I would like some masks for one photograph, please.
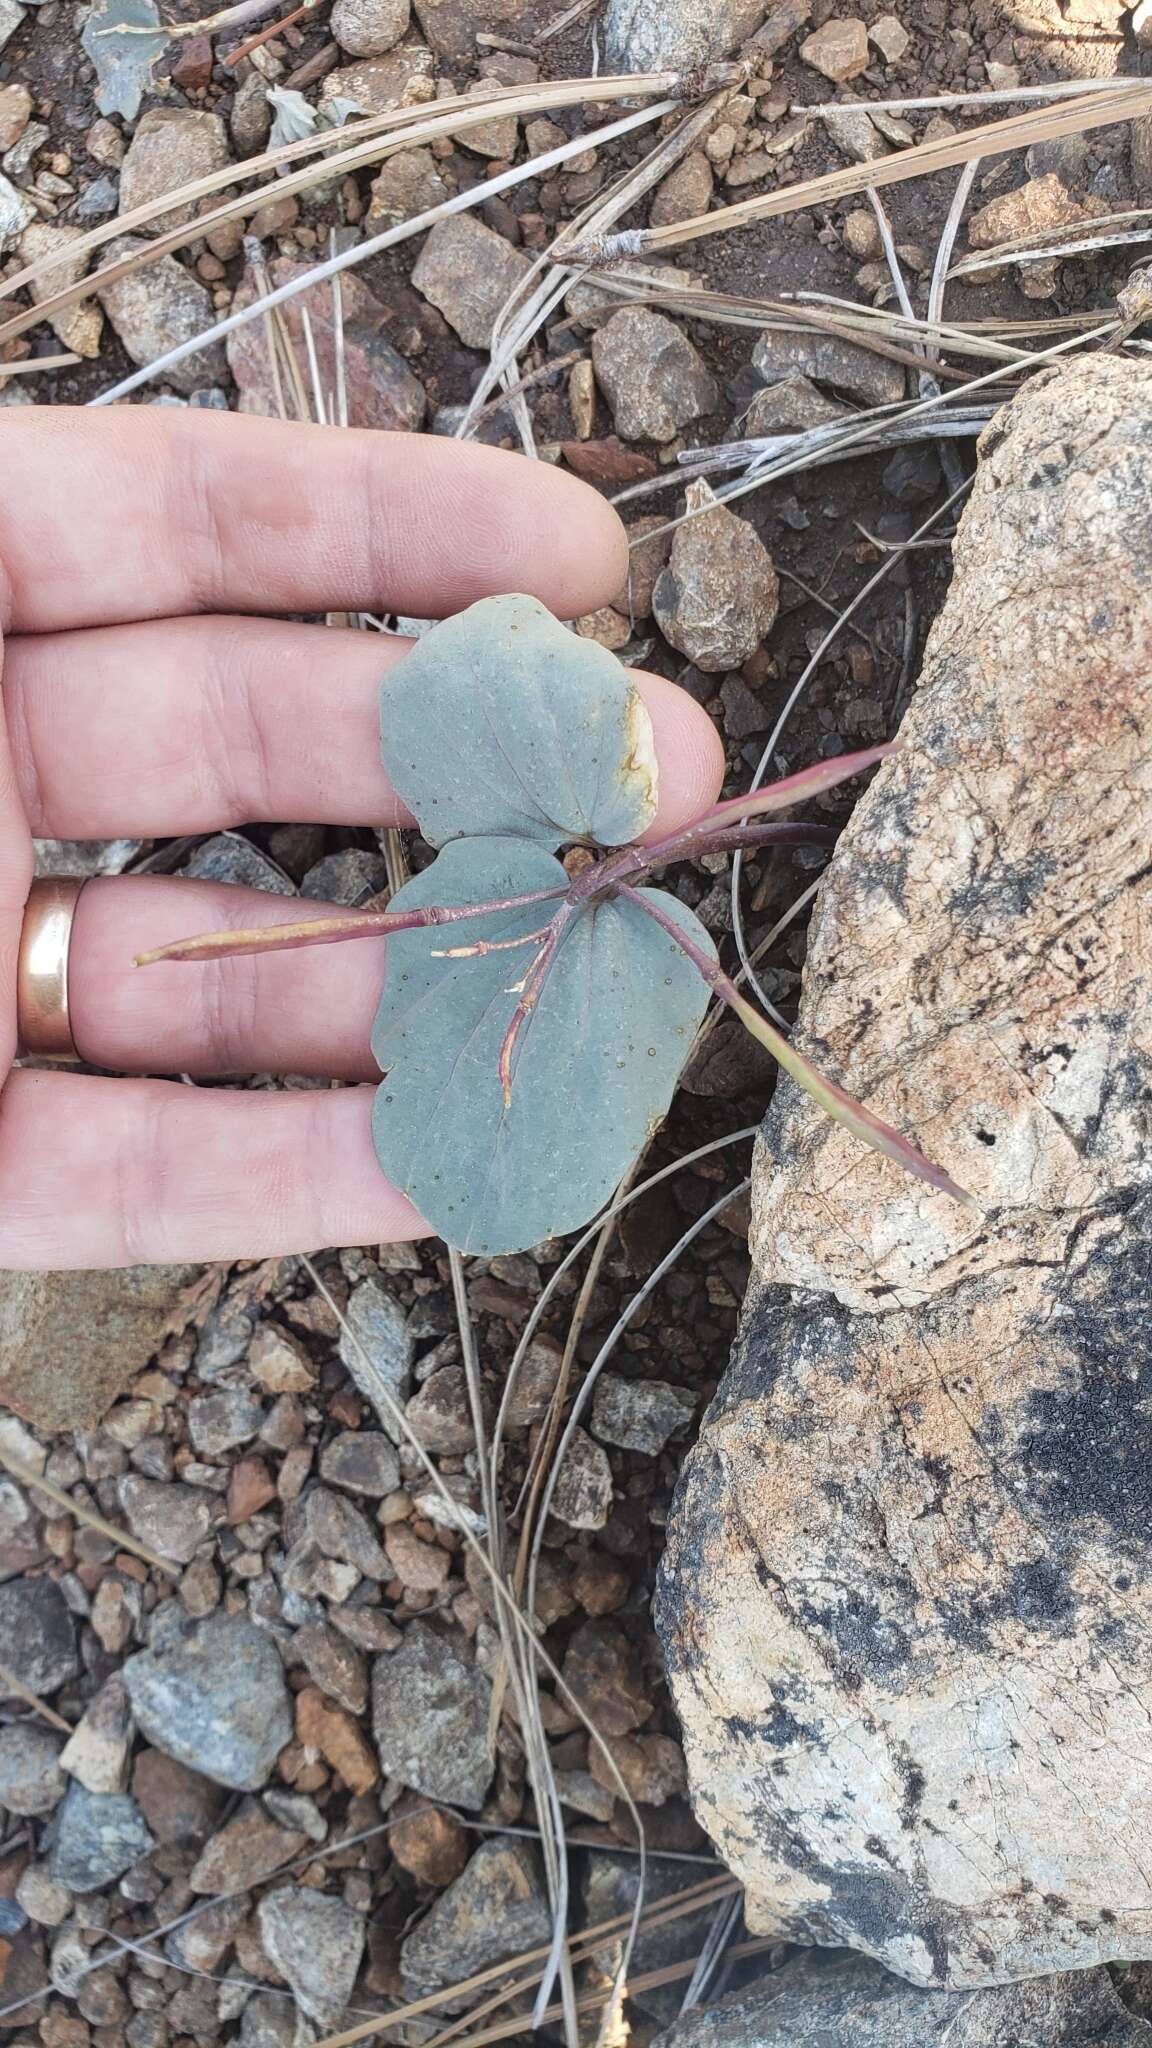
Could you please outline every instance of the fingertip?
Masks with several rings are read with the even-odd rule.
[[[627,580],[629,556],[627,534],[617,511],[589,484],[559,468],[505,452],[504,461],[520,468],[518,495],[522,504],[520,543],[529,580],[509,581],[504,587],[529,589],[563,619],[577,618],[610,602]],[[508,478],[508,503],[513,502],[514,479]]]
[[[725,762],[723,743],[714,722],[686,691],[664,678],[646,671],[632,672],[652,721],[659,772],[657,819],[643,838],[650,840],[663,836],[692,821],[716,801],[723,785]]]

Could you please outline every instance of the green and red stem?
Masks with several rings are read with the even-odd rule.
[[[927,1158],[915,1145],[828,1079],[741,994],[734,981],[654,898],[624,883],[619,892],[655,921],[691,960],[716,996],[725,1003],[790,1076],[806,1091],[829,1116],[849,1129],[861,1142],[893,1159],[906,1171],[936,1187],[972,1210],[979,1206],[942,1168]]]

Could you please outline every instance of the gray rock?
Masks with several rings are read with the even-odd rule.
[[[365,1661],[353,1645],[327,1624],[318,1622],[304,1625],[292,1639],[290,1655],[301,1662],[316,1685],[350,1712],[358,1715],[365,1711],[368,1701],[368,1676]]]
[[[578,1425],[573,1430],[570,1442],[559,1469],[550,1504],[550,1513],[570,1527],[582,1529],[597,1529],[605,1526],[611,1513],[613,1498],[613,1479],[610,1463],[604,1450]]]
[[[494,323],[507,298],[528,272],[529,260],[509,242],[466,212],[441,219],[430,231],[411,274],[414,287],[439,310],[467,346],[482,349],[490,347]]]
[[[175,1966],[194,1971],[215,1971],[232,1945],[238,1932],[250,1916],[251,1902],[245,1895],[219,1898],[209,1905],[201,1900],[192,1918],[176,1925],[164,1940],[164,1956]]]
[[[119,1500],[133,1534],[164,1557],[180,1563],[189,1563],[223,1517],[223,1509],[217,1497],[194,1486],[149,1480],[136,1473],[127,1473],[118,1483]]]
[[[166,194],[222,169],[232,161],[226,133],[221,117],[210,112],[185,108],[166,108],[147,111],[138,119],[120,173],[120,212],[124,215],[161,198]],[[157,234],[178,226],[186,226],[197,216],[197,202],[188,202],[163,213],[147,224],[144,233]]]
[[[260,1992],[251,1998],[244,2010],[238,2038],[239,2048],[304,2048],[314,2038],[306,2023],[290,2001],[273,1992]]]
[[[36,877],[119,875],[141,850],[144,842],[138,839],[121,839],[97,841],[35,839],[33,843]]]
[[[732,439],[740,439],[805,431],[812,428],[852,418],[852,409],[825,397],[808,378],[798,372],[793,372],[754,395],[743,415],[734,426]]]
[[[58,1927],[68,1916],[72,1907],[72,1894],[52,1879],[46,1864],[29,1864],[22,1873],[16,1887],[17,1902],[30,1920],[39,1926]]]
[[[20,191],[4,176],[0,173],[0,254],[16,248],[29,224],[36,218],[35,209]]]
[[[823,124],[833,142],[847,156],[855,162],[868,163],[890,154],[890,150],[864,105],[845,104],[822,116]]]
[[[40,1696],[51,1695],[77,1674],[80,1668],[73,1621],[58,1585],[46,1578],[24,1578],[0,1586],[0,1642],[3,1646],[2,1663],[22,1684]]]
[[[740,666],[762,643],[777,618],[780,586],[771,556],[751,525],[717,501],[706,481],[690,483],[685,494],[688,516],[676,529],[668,565],[658,578],[653,595],[653,610],[666,640],[705,673],[720,673]]]
[[[482,1806],[492,1775],[493,1761],[487,1742],[491,1687],[481,1672],[461,1659],[446,1640],[421,1622],[408,1625],[400,1647],[376,1660],[372,1686],[373,1732],[383,1772],[426,1796],[475,1810]]]
[[[178,1327],[180,1293],[200,1270],[192,1266],[141,1267],[78,1272],[0,1273],[0,1401],[48,1433],[87,1427],[100,1418],[116,1396],[145,1367],[172,1327]]]
[[[555,1338],[543,1332],[535,1337],[527,1348],[509,1400],[506,1420],[509,1429],[522,1430],[543,1419],[548,1410],[558,1380],[563,1354],[562,1348]]]
[[[387,1403],[380,1398],[383,1388],[401,1408],[410,1384],[415,1348],[403,1307],[379,1280],[371,1277],[357,1284],[349,1299],[346,1316],[347,1328],[342,1328],[339,1343],[339,1359],[358,1388],[373,1407],[384,1430],[393,1441],[399,1441],[400,1432]]]
[[[412,1397],[407,1406],[406,1417],[410,1426],[425,1449],[435,1454],[459,1454],[472,1450],[476,1443],[467,1388],[467,1377],[463,1366],[452,1365],[432,1374]]]
[[[340,1493],[315,1485],[305,1494],[300,1511],[303,1538],[316,1546],[325,1557],[344,1561],[354,1566],[359,1573],[373,1579],[385,1579],[391,1576],[386,1557],[370,1523],[363,1513]]]
[[[712,60],[725,57],[758,28],[768,10],[768,0],[609,0],[605,23],[607,64],[613,72],[642,72],[669,69],[690,71]]]
[[[488,1839],[475,1851],[462,1875],[452,1883],[401,1946],[401,1970],[414,1995],[459,1983],[476,1971],[548,1942],[551,1936],[551,1919],[538,1854],[529,1844],[515,1839]]]
[[[1152,2048],[1152,2027],[1126,2010],[1106,1969],[1069,1973],[957,1997],[956,1992],[929,1992],[909,1986],[870,1961],[847,1951],[815,1951],[796,1955],[763,1981],[679,2019],[652,2044],[652,2048],[946,2048],[1078,2048]]]
[[[396,1490],[400,1482],[399,1457],[390,1439],[377,1431],[348,1431],[333,1439],[320,1453],[320,1476],[331,1485],[371,1499],[381,1500]]]
[[[48,1554],[39,1517],[34,1511],[29,1497],[10,1479],[0,1476],[0,1574],[7,1578],[32,1569],[46,1561]]]
[[[272,110],[267,98],[266,81],[254,68],[236,91],[229,116],[229,126],[232,143],[237,155],[242,158],[262,152],[266,148],[271,128]]]
[[[119,199],[119,180],[105,173],[86,186],[73,206],[72,215],[77,222],[84,223],[99,221],[117,212]]]
[[[217,316],[211,292],[174,256],[166,255],[104,286],[97,296],[133,364],[146,366],[177,345],[191,341],[214,324]],[[165,373],[163,381],[181,393],[190,393],[200,386],[220,382],[227,373],[227,362],[221,343],[200,348]],[[127,235],[107,245],[103,259],[110,264],[124,256],[149,249],[147,240]]]
[[[596,379],[610,404],[616,429],[623,438],[667,442],[691,421],[720,407],[718,388],[699,353],[679,327],[665,315],[641,306],[626,306],[612,316],[593,336],[592,356]]]
[[[270,1789],[263,1796],[264,1807],[282,1827],[303,1834],[306,1839],[319,1844],[326,1840],[328,1833],[327,1823],[313,1800],[305,1795]]]
[[[797,372],[819,384],[825,384],[868,407],[900,401],[907,393],[904,367],[857,344],[813,331],[803,332],[767,330],[759,339],[752,353],[752,366],[770,385]]]
[[[370,202],[364,223],[365,233],[375,234],[387,227],[431,210],[452,196],[455,187],[446,180],[438,160],[426,146],[399,150],[385,158],[372,184]]]
[[[656,1456],[673,1437],[684,1432],[690,1425],[698,1400],[689,1388],[657,1380],[628,1380],[607,1372],[598,1380],[593,1398],[591,1428],[595,1437],[624,1449]]]
[[[365,1940],[365,1923],[362,1916],[342,1900],[306,1888],[285,1887],[268,1894],[257,1909],[261,1935],[267,1955],[290,1986],[303,2012],[326,2031],[338,2023],[350,1999],[358,1973]]]
[[[9,1813],[21,1816],[38,1816],[50,1812],[64,1796],[67,1782],[59,1762],[62,1743],[60,1736],[41,1724],[29,1721],[0,1728],[0,1803]]]
[[[735,1357],[681,1478],[662,1574],[659,1621],[698,1816],[745,1886],[754,1931],[864,1950],[911,1980],[954,1990],[1152,1955],[1152,1884],[1145,1872],[1152,1800],[1146,1700],[1152,1476],[1142,1442],[1152,1371],[1146,1312],[1152,1220],[1152,1128],[1145,1113],[1152,1025],[1152,951],[1136,901],[1147,893],[1152,797],[1144,766],[1152,752],[1150,366],[1100,356],[1028,386],[981,437],[981,464],[954,549],[954,578],[892,761],[862,797],[825,873],[811,928],[796,1039],[840,1085],[922,1140],[983,1206],[975,1216],[804,1108],[790,1083],[780,1087],[756,1152],[750,1240],[754,1274]],[[1088,775],[1080,741],[1089,704],[1104,774]]]
[[[434,59],[431,52],[418,44],[407,43],[380,58],[360,60],[327,73],[321,86],[320,105],[322,113],[335,111],[335,102],[351,100],[363,114],[381,114],[405,102],[412,103],[421,89],[415,82],[432,76]]]
[[[217,1783],[240,1790],[257,1790],[268,1778],[277,1757],[293,1734],[293,1717],[280,1657],[272,1641],[246,1617],[212,1614],[127,1661],[123,1673],[137,1721],[145,1737],[158,1749]]]
[[[189,1403],[187,1412],[188,1428],[192,1443],[200,1457],[215,1461],[237,1445],[249,1442],[258,1435],[265,1413],[262,1402],[247,1389],[226,1389],[215,1393],[196,1397]]]
[[[332,34],[343,50],[355,57],[373,57],[382,55],[394,47],[408,26],[410,10],[409,0],[336,0],[330,20]]]
[[[196,849],[189,860],[184,872],[192,879],[241,885],[281,895],[295,895],[294,885],[280,868],[249,840],[239,833],[227,832],[213,836]]]
[[[24,20],[27,10],[15,0],[0,0],[0,51],[2,51],[11,37]]]
[[[300,891],[302,896],[350,907],[360,907],[386,887],[388,867],[380,854],[360,848],[352,848],[326,856],[309,869],[301,882]]]
[[[155,1848],[154,1840],[135,1801],[126,1794],[100,1795],[74,1781],[70,1786],[57,1821],[49,1868],[53,1881],[74,1893],[84,1894],[106,1887]]]

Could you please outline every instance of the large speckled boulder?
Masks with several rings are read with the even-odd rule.
[[[954,588],[929,642],[921,685],[901,731],[905,750],[882,768],[842,837],[820,894],[805,978],[799,1037],[856,1095],[914,1134],[986,1207],[975,1217],[829,1126],[790,1084],[780,1087],[758,1146],[753,1202],[754,1278],[734,1359],[682,1478],[663,1575],[659,1615],[699,1817],[746,1886],[755,1929],[861,1949],[917,1984],[970,1988],[1152,1954],[1152,934],[1152,366],[1095,357],[1033,382],[985,433],[977,482],[957,540]]]

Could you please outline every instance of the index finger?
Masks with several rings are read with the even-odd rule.
[[[15,407],[0,412],[0,630],[36,632],[214,610],[263,613],[385,608],[420,617],[443,617],[490,593],[527,590],[564,617],[592,610],[624,582],[628,556],[617,514],[586,485],[549,465],[493,448],[435,437],[315,426],[193,410],[143,407],[107,411]]]

